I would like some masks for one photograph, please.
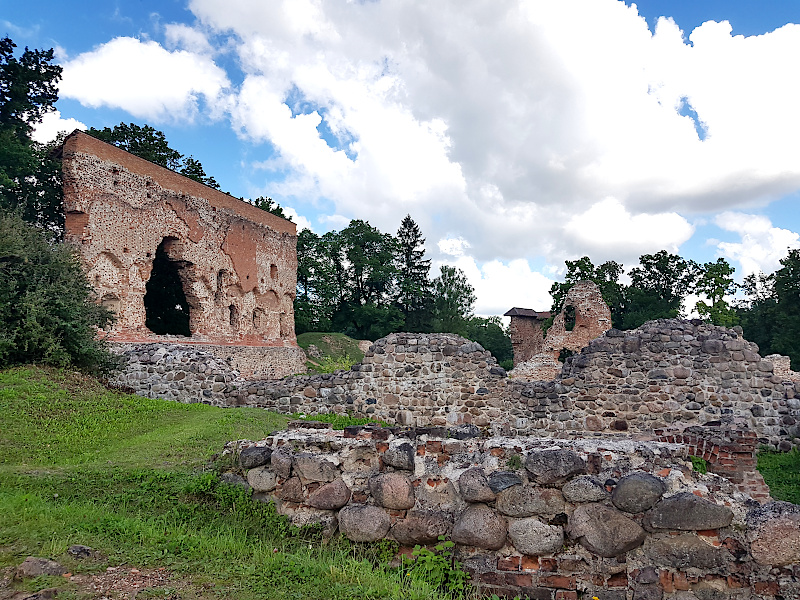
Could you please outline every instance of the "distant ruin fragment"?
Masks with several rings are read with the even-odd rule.
[[[551,313],[534,311],[530,309],[513,308],[504,314],[511,317],[510,329],[514,360],[513,377],[533,381],[554,379],[560,371],[565,357],[578,352],[590,342],[611,328],[611,314],[608,306],[603,299],[599,287],[591,281],[580,281],[575,284],[566,295],[562,309],[544,336],[542,329],[543,322],[550,317]]]
[[[245,375],[278,377],[304,370],[304,357],[295,339],[293,307],[296,284],[296,231],[295,224],[78,131],[67,137],[62,148],[66,237],[79,251],[100,301],[115,312],[117,320],[109,334],[111,341],[133,343],[165,341],[208,345],[216,355],[226,358]]]

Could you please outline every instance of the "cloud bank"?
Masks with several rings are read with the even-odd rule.
[[[774,249],[798,235],[772,226],[757,231],[731,216],[800,189],[800,113],[796,108],[800,78],[791,58],[800,54],[800,26],[791,24],[761,36],[733,36],[728,22],[709,22],[683,33],[671,19],[661,18],[652,32],[635,7],[616,0],[462,0],[334,3],[309,0],[190,0],[197,24],[166,26],[164,44],[119,37],[66,63],[62,93],[89,106],[113,106],[150,120],[191,119],[202,111],[227,116],[242,139],[270,144],[275,154],[263,157],[273,196],[307,215],[323,204],[332,208],[315,221],[332,224],[351,217],[364,218],[385,231],[394,231],[406,212],[419,221],[437,260],[465,265],[485,307],[499,305],[491,296],[498,283],[526,290],[536,308],[547,308],[542,292],[550,280],[513,261],[542,256],[551,266],[584,254],[631,263],[642,253],[677,249],[695,233],[693,218],[721,213],[716,225],[742,234],[742,243],[719,244],[720,253],[742,263],[745,271],[774,264]],[[235,73],[216,64],[210,38],[237,58]],[[461,256],[452,256],[453,240],[459,240]]]

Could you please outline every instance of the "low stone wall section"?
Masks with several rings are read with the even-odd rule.
[[[654,428],[680,429],[705,424],[740,425],[756,432],[759,443],[788,451],[800,433],[800,383],[775,374],[773,364],[759,356],[758,347],[729,329],[678,319],[652,321],[635,330],[624,332],[612,329],[567,360],[557,380],[515,383],[481,345],[450,334],[393,334],[375,342],[360,364],[331,375],[289,377],[282,380],[244,381],[230,367],[227,372],[195,350],[170,346],[135,347],[126,353],[130,362],[115,382],[142,395],[158,395],[187,402],[203,402],[220,406],[255,406],[287,413],[349,413],[399,425],[434,426],[472,424],[506,435],[531,435],[559,438],[628,434],[652,435]],[[178,358],[189,366],[177,373],[174,367]]]
[[[391,539],[400,544],[400,554],[410,555],[413,545],[434,545],[441,535],[456,543],[455,554],[483,593],[551,600],[655,598],[696,599],[800,598],[800,507],[782,502],[757,503],[722,476],[692,472],[687,445],[665,442],[599,439],[559,440],[529,437],[480,439],[473,425],[453,429],[353,427],[338,432],[321,423],[293,422],[288,429],[258,442],[230,442],[223,453],[235,457],[233,470],[222,475],[225,480],[251,487],[257,500],[270,501],[296,525],[320,523],[329,537],[338,532],[357,543]],[[696,439],[713,438],[719,431],[697,432]]]

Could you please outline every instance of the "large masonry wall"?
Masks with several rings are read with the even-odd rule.
[[[63,147],[64,199],[66,218],[66,238],[76,246],[88,270],[89,279],[104,304],[113,309],[118,318],[109,336],[115,342],[136,342],[166,340],[147,329],[144,297],[158,247],[163,248],[170,262],[178,268],[181,286],[189,306],[190,338],[173,337],[187,343],[285,348],[284,362],[292,364],[278,375],[302,371],[304,362],[295,340],[293,306],[296,283],[296,239],[295,224],[77,131],[67,138]]]
[[[716,436],[730,440],[728,449],[747,459],[739,469],[754,471],[755,438],[739,432],[696,429],[694,446],[666,442],[596,439],[561,441],[531,437],[485,439],[476,436],[477,429],[351,427],[337,433],[321,423],[292,422],[289,429],[257,442],[230,442],[224,452],[237,458],[235,469],[223,474],[223,480],[252,488],[255,500],[275,502],[278,512],[289,517],[296,526],[320,522],[329,537],[337,530],[355,543],[394,539],[408,558],[414,544],[433,545],[441,535],[454,542],[456,555],[482,593],[550,600],[574,600],[596,596],[604,600],[649,599],[762,599],[797,598],[800,594],[800,508],[785,502],[769,502],[762,479],[757,503],[722,476],[693,472],[689,458],[708,437],[708,452],[730,457],[731,452],[712,449]]]
[[[741,425],[755,432],[760,443],[789,450],[797,433],[800,414],[800,384],[774,374],[772,363],[759,357],[756,345],[742,339],[734,330],[676,319],[653,321],[633,331],[610,330],[565,362],[560,378],[552,381],[518,382],[508,378],[492,356],[479,345],[451,334],[393,334],[375,342],[360,365],[329,375],[289,377],[280,381],[242,381],[230,370],[208,371],[209,355],[199,352],[191,357],[176,347],[136,346],[127,350],[128,365],[116,382],[142,395],[167,397],[186,402],[201,402],[222,406],[256,406],[287,413],[351,413],[407,426],[472,424],[504,434],[528,434],[556,438],[629,434],[651,436],[656,428],[680,429],[706,424]],[[183,366],[176,371],[177,359]]]

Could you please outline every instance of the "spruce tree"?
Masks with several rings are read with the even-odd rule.
[[[397,233],[397,240],[396,263],[398,273],[397,294],[396,301],[405,318],[407,331],[421,331],[430,329],[432,313],[432,302],[431,283],[429,279],[430,261],[423,258],[425,253],[424,247],[425,241],[419,227],[409,214],[402,221]]]

